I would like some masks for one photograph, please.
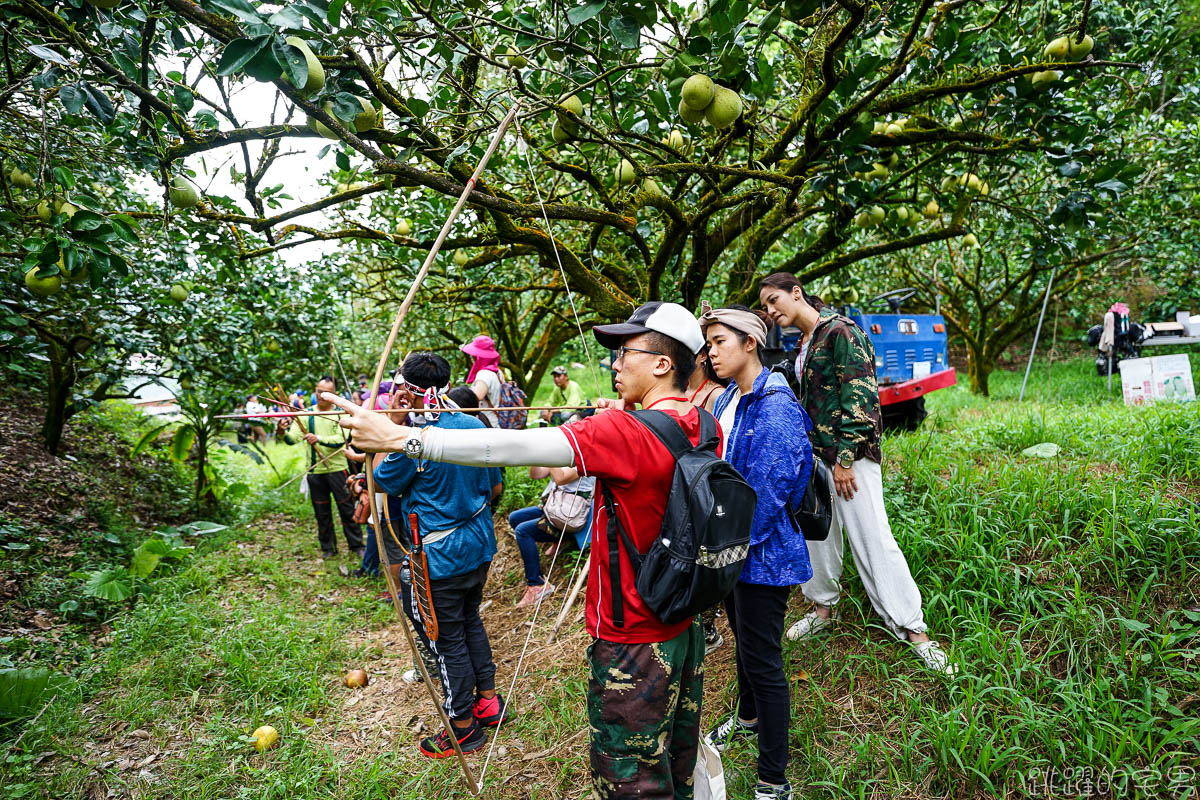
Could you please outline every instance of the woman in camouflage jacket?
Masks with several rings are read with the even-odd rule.
[[[834,513],[829,539],[808,544],[814,577],[802,586],[805,595],[816,607],[787,630],[788,639],[802,639],[834,624],[833,607],[839,600],[844,541],[841,532],[844,527],[859,574],[875,611],[897,638],[911,642],[917,655],[932,670],[952,675],[957,671],[944,650],[928,636],[923,616],[921,595],[890,528],[883,497],[881,465],[881,418],[873,348],[867,336],[853,321],[828,307],[817,309],[808,300],[799,281],[790,273],[775,273],[760,284],[760,302],[777,326],[798,326],[807,342],[803,363],[797,367],[799,401],[812,420],[812,447],[831,467],[835,486]]]

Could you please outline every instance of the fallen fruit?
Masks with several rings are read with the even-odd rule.
[[[312,94],[321,90],[325,85],[325,74],[324,69],[317,57],[305,40],[297,36],[290,36],[285,39],[285,43],[299,49],[304,56],[307,67],[307,77],[303,87],[296,87],[306,94]],[[290,82],[290,75],[285,72],[283,78]]]
[[[684,82],[681,92],[681,101],[694,111],[704,111],[715,98],[716,87],[707,75],[698,73],[692,75]]]
[[[62,287],[62,276],[56,275],[43,276],[39,274],[40,268],[35,266],[25,273],[25,284],[30,291],[36,295],[43,297],[49,297],[61,291]]]
[[[712,101],[704,111],[706,120],[714,127],[720,129],[728,127],[739,118],[742,112],[742,102],[740,96],[735,91],[717,85]]]
[[[369,682],[369,678],[366,672],[361,669],[353,669],[346,673],[344,677],[344,682],[347,687],[352,688],[361,688],[367,686]]]
[[[253,745],[256,751],[263,752],[276,746],[279,739],[279,735],[276,729],[269,725],[264,725],[256,729],[252,735],[253,741]]]

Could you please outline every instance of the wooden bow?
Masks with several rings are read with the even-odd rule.
[[[514,104],[500,123],[496,132],[443,226],[401,304],[375,371],[370,396],[373,400],[378,394],[386,365],[401,326],[446,237],[507,129],[517,116],[520,106],[519,102]],[[375,502],[375,487],[372,468],[369,463],[366,471],[368,496],[373,499],[369,506],[381,563],[393,604],[400,618],[406,639],[424,679],[425,685],[437,709],[444,729],[454,749],[470,793],[479,796],[480,788],[458,742],[455,732],[433,686],[433,682],[418,652],[401,605],[399,591],[389,566],[386,548]]]

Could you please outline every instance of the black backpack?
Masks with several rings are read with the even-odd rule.
[[[834,487],[831,474],[820,455],[814,453],[812,470],[809,482],[799,508],[795,508],[789,503],[786,510],[793,529],[808,541],[825,541],[828,537],[832,523]]]
[[[705,410],[700,408],[700,444],[694,447],[673,417],[661,411],[645,410],[634,412],[634,417],[652,431],[677,461],[660,533],[646,554],[639,552],[618,518],[612,493],[601,485],[608,520],[607,535],[614,626],[624,628],[624,619],[619,558],[621,541],[636,576],[636,590],[648,608],[666,624],[678,623],[722,601],[731,591],[740,576],[749,549],[751,525],[756,503],[755,491],[733,467],[717,455],[719,436],[715,418]]]

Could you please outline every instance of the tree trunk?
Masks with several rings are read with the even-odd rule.
[[[971,392],[985,397],[989,396],[989,378],[995,367],[994,359],[988,357],[974,350],[968,348],[968,365],[969,387]]]
[[[49,360],[49,378],[46,397],[46,409],[41,434],[48,452],[57,456],[68,415],[68,408],[76,377],[73,354],[58,342],[51,339],[42,339],[46,342]]]

